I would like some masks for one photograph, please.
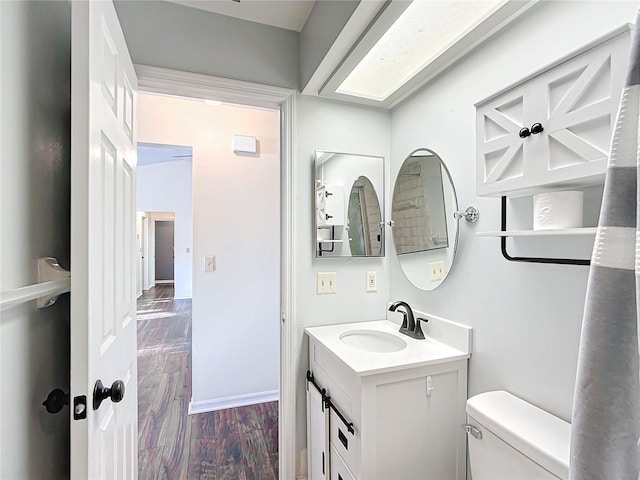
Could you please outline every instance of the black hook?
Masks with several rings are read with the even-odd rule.
[[[526,127],[523,127],[519,132],[519,137],[521,138],[525,138],[531,135],[531,131]]]

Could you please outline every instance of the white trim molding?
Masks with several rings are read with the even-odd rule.
[[[209,412],[231,408],[240,407],[279,400],[279,390],[253,393],[208,400],[195,402],[190,401],[188,411],[189,415]]]
[[[294,95],[295,91],[279,87],[275,87],[237,80],[200,74],[178,71],[157,67],[138,65],[134,65],[138,78],[138,89],[147,93],[154,93],[201,99],[209,99],[229,103],[281,110],[283,103],[290,97]]]
[[[295,251],[294,238],[295,199],[296,195],[294,154],[296,145],[295,115],[296,111],[296,91],[288,89],[211,76],[135,64],[138,80],[139,90],[143,92],[202,99],[211,99],[228,103],[280,110],[281,123],[281,305],[279,427],[279,479],[284,480],[296,479],[296,411],[295,310],[294,255]],[[190,411],[200,407],[200,402],[190,406]]]

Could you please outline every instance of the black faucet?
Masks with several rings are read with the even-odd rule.
[[[399,332],[416,339],[425,339],[425,338],[420,325],[420,321],[428,322],[428,319],[420,318],[415,319],[411,308],[405,301],[396,301],[389,306],[389,311],[395,312],[400,307],[405,308],[399,312],[403,314],[403,322],[400,328]]]

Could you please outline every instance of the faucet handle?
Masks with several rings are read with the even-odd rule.
[[[429,319],[418,317],[417,316],[415,323],[415,328],[414,330],[415,336],[414,338],[424,339],[425,337],[420,324],[421,321],[427,323]]]

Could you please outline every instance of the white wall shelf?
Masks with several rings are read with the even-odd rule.
[[[476,236],[505,237],[524,237],[569,236],[595,236],[597,228],[595,227],[586,227],[584,228],[556,229],[544,230],[520,230],[496,231],[477,232]]]

